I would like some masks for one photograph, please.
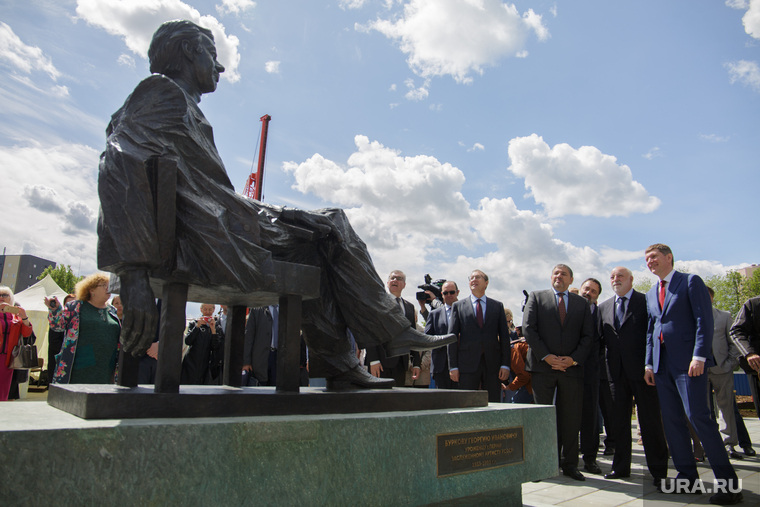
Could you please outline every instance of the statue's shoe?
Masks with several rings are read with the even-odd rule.
[[[407,354],[410,350],[423,351],[435,349],[457,341],[457,337],[455,334],[439,335],[428,335],[410,327],[389,342],[385,344],[386,353],[388,357],[392,357]]]
[[[352,369],[329,378],[325,381],[327,390],[334,391],[357,389],[391,389],[395,384],[394,379],[379,378],[372,375],[361,366],[357,365]]]

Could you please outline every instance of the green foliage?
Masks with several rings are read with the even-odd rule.
[[[730,271],[725,275],[718,275],[707,278],[704,282],[715,290],[714,303],[715,307],[722,310],[730,312],[735,317],[742,304],[749,298],[760,295],[760,270],[756,270],[750,278],[745,278],[739,273],[735,271]]]
[[[638,292],[645,294],[650,290],[653,284],[652,280],[648,279],[642,279],[644,280],[637,281],[633,284],[633,288]]]
[[[68,293],[72,293],[77,282],[78,282],[84,278],[83,276],[75,276],[69,264],[65,266],[60,264],[54,268],[51,266],[46,267],[44,271],[36,279],[41,280],[49,274],[61,289]]]

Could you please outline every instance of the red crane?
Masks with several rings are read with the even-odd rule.
[[[260,118],[262,125],[260,148],[257,169],[255,173],[252,171],[247,180],[244,189],[244,195],[251,199],[262,200],[262,188],[264,168],[268,130],[268,126],[271,116],[266,114]]]

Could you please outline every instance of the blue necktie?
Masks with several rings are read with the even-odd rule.
[[[619,297],[616,302],[616,305],[614,319],[614,323],[616,330],[619,330],[621,324],[624,319],[625,313],[625,303],[626,297]]]

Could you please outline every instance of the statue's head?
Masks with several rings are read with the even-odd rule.
[[[168,21],[161,25],[154,34],[148,52],[151,72],[163,74],[174,79],[181,79],[191,88],[190,93],[197,92],[198,97],[203,93],[209,93],[214,91],[219,78],[219,74],[224,71],[224,67],[216,60],[216,51],[212,32],[189,21],[183,20]]]

